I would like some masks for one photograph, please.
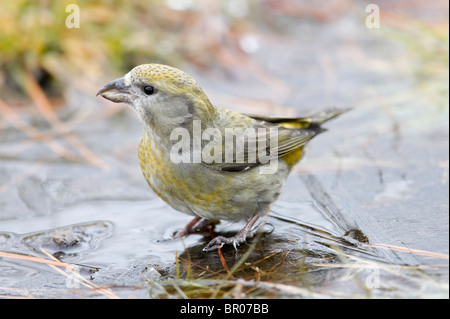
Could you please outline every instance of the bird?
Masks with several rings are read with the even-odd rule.
[[[135,112],[142,125],[143,132],[138,149],[138,156],[142,172],[151,189],[163,200],[176,210],[195,217],[178,234],[182,236],[194,233],[195,226],[210,220],[224,220],[233,222],[246,221],[245,226],[232,237],[218,236],[212,239],[203,250],[211,251],[229,244],[235,248],[253,236],[260,227],[254,224],[269,213],[271,205],[279,196],[284,183],[293,167],[303,156],[305,145],[314,137],[325,130],[320,126],[327,121],[338,116],[348,109],[331,109],[303,117],[276,117],[242,114],[213,104],[195,79],[177,68],[161,64],[151,63],[136,66],[125,75],[108,83],[99,90],[97,95],[115,103],[125,103]]]

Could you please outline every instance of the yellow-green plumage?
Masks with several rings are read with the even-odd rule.
[[[143,134],[139,147],[139,160],[144,177],[154,192],[175,209],[188,214],[208,219],[221,219],[234,221],[250,219],[255,220],[254,216],[266,214],[278,196],[291,169],[301,158],[305,144],[319,132],[322,123],[342,113],[342,111],[322,112],[311,117],[299,118],[273,118],[240,114],[213,105],[195,80],[184,72],[168,66],[156,64],[149,64],[136,67],[123,77],[106,85],[98,94],[114,102],[125,102],[136,112],[143,126]],[[170,155],[177,140],[173,140],[170,136],[178,128],[185,130],[193,137],[190,146],[195,145],[194,122],[201,123],[202,131],[211,127],[225,137],[227,129],[255,130],[259,139],[266,143],[256,145],[256,151],[270,154],[270,159],[276,162],[276,170],[270,174],[262,174],[261,169],[272,164],[259,160],[253,162],[247,152],[242,162],[207,162],[203,160],[199,162],[175,163]],[[239,153],[236,146],[226,144],[222,138],[217,145],[223,153],[231,150],[236,157]],[[277,145],[273,154],[270,142],[276,139]],[[240,236],[233,244],[243,242]],[[203,146],[208,142],[202,139],[199,143]],[[240,132],[235,139],[244,138]]]

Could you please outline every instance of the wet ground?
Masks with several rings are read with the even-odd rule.
[[[33,106],[17,108],[12,113],[3,104],[0,128],[0,295],[8,297],[184,298],[213,297],[321,298],[338,297],[361,298],[448,298],[449,198],[448,28],[445,40],[417,19],[405,19],[401,28],[393,20],[381,20],[380,28],[370,29],[364,26],[365,6],[356,6],[345,14],[325,23],[294,18],[271,21],[277,33],[255,32],[250,39],[251,57],[259,67],[244,68],[226,76],[223,72],[185,67],[202,85],[213,103],[241,112],[268,115],[300,116],[331,107],[352,107],[351,111],[325,125],[328,130],[308,143],[305,156],[295,168],[267,219],[274,231],[262,235],[235,250],[231,247],[223,248],[220,253],[202,251],[208,240],[194,234],[181,241],[172,236],[192,218],[172,210],[149,189],[139,169],[136,150],[142,129],[132,111],[94,96],[103,83],[88,88],[79,84],[66,88],[67,105],[57,112],[67,130],[56,131]],[[215,228],[220,235],[234,233],[243,225],[223,222]],[[67,155],[77,153],[77,161]]]

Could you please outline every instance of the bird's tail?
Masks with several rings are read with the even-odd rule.
[[[314,114],[313,115],[309,117],[310,121],[310,125],[314,125],[319,126],[328,121],[339,116],[344,113],[350,110],[350,108],[345,108],[347,109],[331,109]]]
[[[257,120],[260,120],[278,124],[279,125],[288,128],[295,128],[299,129],[302,128],[319,129],[322,124],[350,110],[350,107],[345,109],[331,109],[317,113],[311,115],[311,116],[296,118],[275,117],[271,117],[257,116],[251,115],[251,117]]]

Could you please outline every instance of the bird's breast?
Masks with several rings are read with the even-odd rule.
[[[246,219],[258,212],[264,214],[268,209],[270,205],[278,196],[281,187],[290,169],[289,165],[282,159],[279,164],[277,172],[268,175],[260,174],[257,168],[239,172],[224,172],[209,168],[199,163],[173,163],[170,158],[170,152],[164,148],[158,140],[148,135],[143,135],[139,147],[139,158],[142,171],[148,183],[155,193],[175,209],[188,214],[200,216],[209,219],[221,219],[234,221]]]

